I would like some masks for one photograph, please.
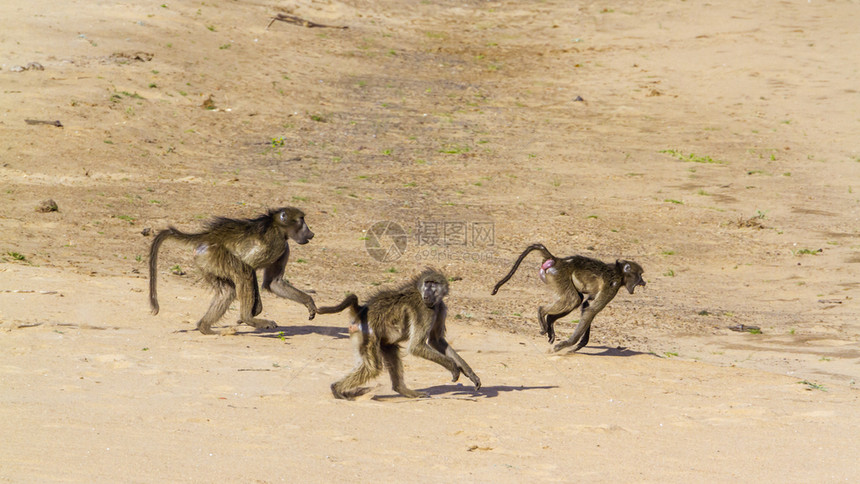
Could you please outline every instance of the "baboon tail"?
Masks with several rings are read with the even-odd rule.
[[[525,249],[517,259],[509,273],[496,284],[491,294],[495,295],[503,284],[504,284],[514,275],[523,259],[531,252],[535,250],[540,251],[545,258],[552,259],[556,258],[547,250],[543,244],[536,243],[529,246]]]
[[[353,314],[353,317],[359,313],[360,307],[357,296],[354,294],[349,294],[341,303],[335,306],[326,306],[317,308],[317,314],[327,314],[338,313],[348,308],[350,308]]]
[[[157,258],[160,247],[164,241],[171,238],[189,243],[198,242],[199,240],[198,234],[186,234],[172,227],[168,227],[168,229],[163,230],[158,233],[151,244],[149,266],[149,297],[152,314],[157,314],[159,311],[159,305],[157,299]]]

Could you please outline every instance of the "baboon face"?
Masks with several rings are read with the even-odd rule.
[[[625,285],[630,294],[634,294],[634,289],[638,286],[646,286],[646,281],[641,277],[644,271],[642,267],[635,262],[622,260],[616,262],[621,266]]]
[[[297,209],[282,209],[277,215],[278,222],[284,226],[288,237],[301,245],[308,243],[314,236],[304,220],[304,213]]]
[[[448,288],[447,281],[429,278],[422,281],[420,290],[424,304],[428,307],[432,308],[439,304],[448,293]]]

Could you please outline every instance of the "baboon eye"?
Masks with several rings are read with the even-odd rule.
[[[279,215],[279,218],[281,222],[285,222],[286,220],[286,213],[282,211]]]

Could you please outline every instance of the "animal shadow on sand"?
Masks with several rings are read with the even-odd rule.
[[[259,329],[248,326],[240,325],[229,327],[235,330],[234,336],[249,336],[269,338],[277,338],[282,339],[288,337],[315,334],[326,335],[331,336],[336,339],[344,339],[348,338],[348,333],[346,328],[314,325],[288,326],[280,326],[270,329]],[[198,329],[184,329],[173,331],[175,333],[197,333]]]
[[[430,398],[442,398],[472,400],[497,397],[502,393],[537,390],[546,390],[558,388],[559,387],[554,385],[540,386],[509,386],[505,385],[485,386],[476,391],[473,386],[460,384],[448,384],[423,388],[419,390],[429,394]],[[388,394],[384,395],[376,395],[371,398],[376,401],[396,400],[401,401],[419,401],[428,399],[408,399],[398,394]]]
[[[336,339],[344,339],[348,338],[347,328],[341,327],[334,327],[315,325],[302,325],[298,326],[281,326],[271,329],[257,329],[243,334],[268,338],[279,338],[317,334],[331,336]]]
[[[651,354],[647,352],[634,351],[626,347],[590,346],[575,352],[577,354],[581,354],[591,356],[602,356],[627,357]],[[556,354],[561,355],[572,355],[574,352],[569,351],[567,352],[563,351]],[[598,352],[594,352],[594,350],[601,350]]]

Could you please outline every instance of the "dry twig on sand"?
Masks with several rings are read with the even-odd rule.
[[[267,31],[274,21],[280,21],[310,28],[324,28],[343,29],[347,29],[349,26],[334,26],[321,24],[306,20],[299,17],[282,13],[277,13],[275,17],[274,16],[266,27]]]

